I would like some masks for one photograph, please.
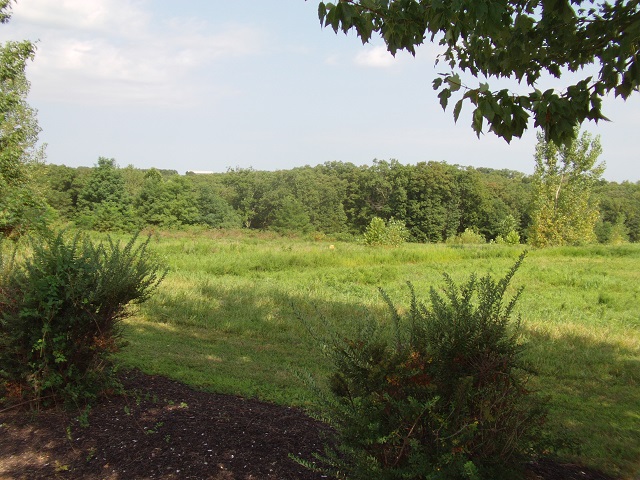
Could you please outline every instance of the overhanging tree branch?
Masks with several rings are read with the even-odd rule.
[[[511,78],[525,82],[530,90],[522,95],[506,90],[493,91],[486,82],[475,88],[465,87],[454,109],[454,119],[458,118],[463,102],[473,104],[472,127],[479,136],[487,123],[488,129],[508,142],[514,137],[520,137],[529,126],[529,119],[533,116],[534,126],[543,129],[546,140],[563,144],[573,139],[576,128],[586,120],[608,120],[601,110],[602,98],[610,92],[625,99],[638,90],[640,85],[640,65],[638,61],[640,40],[640,1],[534,0],[341,0],[335,3],[320,2],[318,11],[322,26],[331,26],[335,32],[354,30],[364,43],[368,43],[375,31],[382,37],[391,55],[403,49],[414,55],[418,45],[437,39],[447,49],[439,58],[449,65],[450,71],[435,79],[432,87],[439,92],[441,106],[446,110],[450,96],[460,89],[460,74],[465,73],[490,79]],[[599,66],[597,76],[586,74],[576,83],[542,92],[535,87],[544,71],[560,80],[564,71],[577,72],[588,66]]]

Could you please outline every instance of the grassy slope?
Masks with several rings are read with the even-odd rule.
[[[167,259],[172,271],[158,292],[127,324],[126,339],[131,343],[119,356],[125,365],[169,376],[209,390],[259,398],[284,404],[309,405],[314,401],[294,372],[305,371],[320,377],[329,369],[316,343],[296,316],[301,315],[312,329],[321,329],[324,322],[348,331],[368,311],[386,320],[386,309],[376,289],[381,285],[399,305],[407,304],[406,280],[410,280],[424,299],[430,285],[440,286],[444,271],[460,282],[472,272],[502,276],[516,259],[522,248],[489,245],[458,248],[440,245],[407,245],[398,249],[374,249],[355,244],[337,243],[332,251],[326,243],[256,236],[165,234],[158,236],[154,248]],[[615,247],[560,248],[532,251],[512,283],[526,288],[519,304],[526,339],[531,343],[527,354],[539,371],[531,382],[544,393],[552,396],[550,427],[555,434],[577,440],[581,445],[580,461],[632,479],[640,469],[640,259],[640,244]]]

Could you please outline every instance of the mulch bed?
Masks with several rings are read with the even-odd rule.
[[[0,479],[137,479],[312,480],[327,478],[321,474],[308,470],[289,458],[290,454],[312,460],[312,452],[322,452],[328,429],[325,425],[309,417],[301,410],[238,397],[196,391],[178,382],[133,371],[123,375],[123,384],[133,394],[110,397],[90,411],[87,425],[81,427],[79,419],[55,409],[35,414],[14,409],[0,412]],[[530,464],[527,477],[532,480],[615,480],[605,474],[578,466],[546,460]]]

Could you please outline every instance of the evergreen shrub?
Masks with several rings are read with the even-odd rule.
[[[330,393],[323,397],[326,416],[337,432],[334,447],[328,447],[324,455],[318,457],[324,471],[338,478],[361,479],[515,479],[520,475],[523,464],[537,450],[545,415],[545,401],[527,389],[526,367],[521,356],[523,348],[519,334],[519,322],[510,320],[521,289],[508,301],[504,297],[510,282],[524,258],[524,253],[503,279],[496,281],[489,275],[478,279],[475,275],[459,287],[445,274],[444,295],[431,288],[428,304],[419,301],[411,285],[410,308],[400,314],[385,292],[380,290],[390,309],[393,320],[390,326],[372,317],[357,336],[348,339],[337,332],[325,340],[326,351],[332,360],[334,372],[330,378]]]
[[[16,401],[33,401],[36,405],[61,400],[70,405],[90,402],[102,391],[115,384],[111,355],[120,347],[122,320],[129,314],[128,305],[145,301],[164,278],[166,271],[147,249],[150,238],[138,243],[136,235],[124,245],[111,241],[94,243],[80,234],[68,239],[63,233],[51,232],[31,242],[31,252],[21,261],[5,261],[0,273],[0,398]]]

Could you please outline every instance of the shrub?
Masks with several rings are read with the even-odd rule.
[[[410,284],[411,302],[407,312],[400,315],[385,292],[381,291],[391,310],[393,320],[391,329],[371,318],[357,337],[345,339],[337,333],[327,343],[335,372],[330,379],[330,395],[325,397],[326,415],[337,431],[336,446],[320,458],[328,472],[339,478],[368,479],[516,479],[522,463],[535,451],[545,413],[544,402],[527,389],[518,330],[519,322],[511,322],[510,318],[521,290],[506,303],[503,298],[511,279],[524,258],[524,253],[502,280],[495,281],[488,275],[479,279],[474,275],[460,287],[445,274],[444,296],[432,288],[430,292],[430,305],[418,301]]]
[[[136,242],[136,236],[123,246],[109,239],[106,243],[95,244],[79,234],[68,240],[63,233],[50,233],[32,242],[32,252],[22,263],[12,262],[0,271],[0,367],[0,394],[20,392],[20,396],[39,405],[45,399],[62,399],[66,404],[90,401],[101,391],[114,382],[111,354],[118,349],[121,336],[121,320],[127,316],[129,303],[145,301],[162,280],[165,272],[147,250],[149,238],[144,242]]]
[[[452,244],[482,244],[486,243],[485,237],[481,234],[470,228],[466,228],[463,232],[453,237],[449,237],[445,243]]]
[[[498,244],[517,245],[520,244],[520,236],[517,231],[511,230],[503,237],[502,235],[498,235],[494,241]]]
[[[404,224],[400,221],[392,218],[387,222],[378,217],[374,217],[366,229],[364,235],[364,243],[370,246],[391,246],[395,247],[399,246],[407,240],[408,236],[408,232]]]

